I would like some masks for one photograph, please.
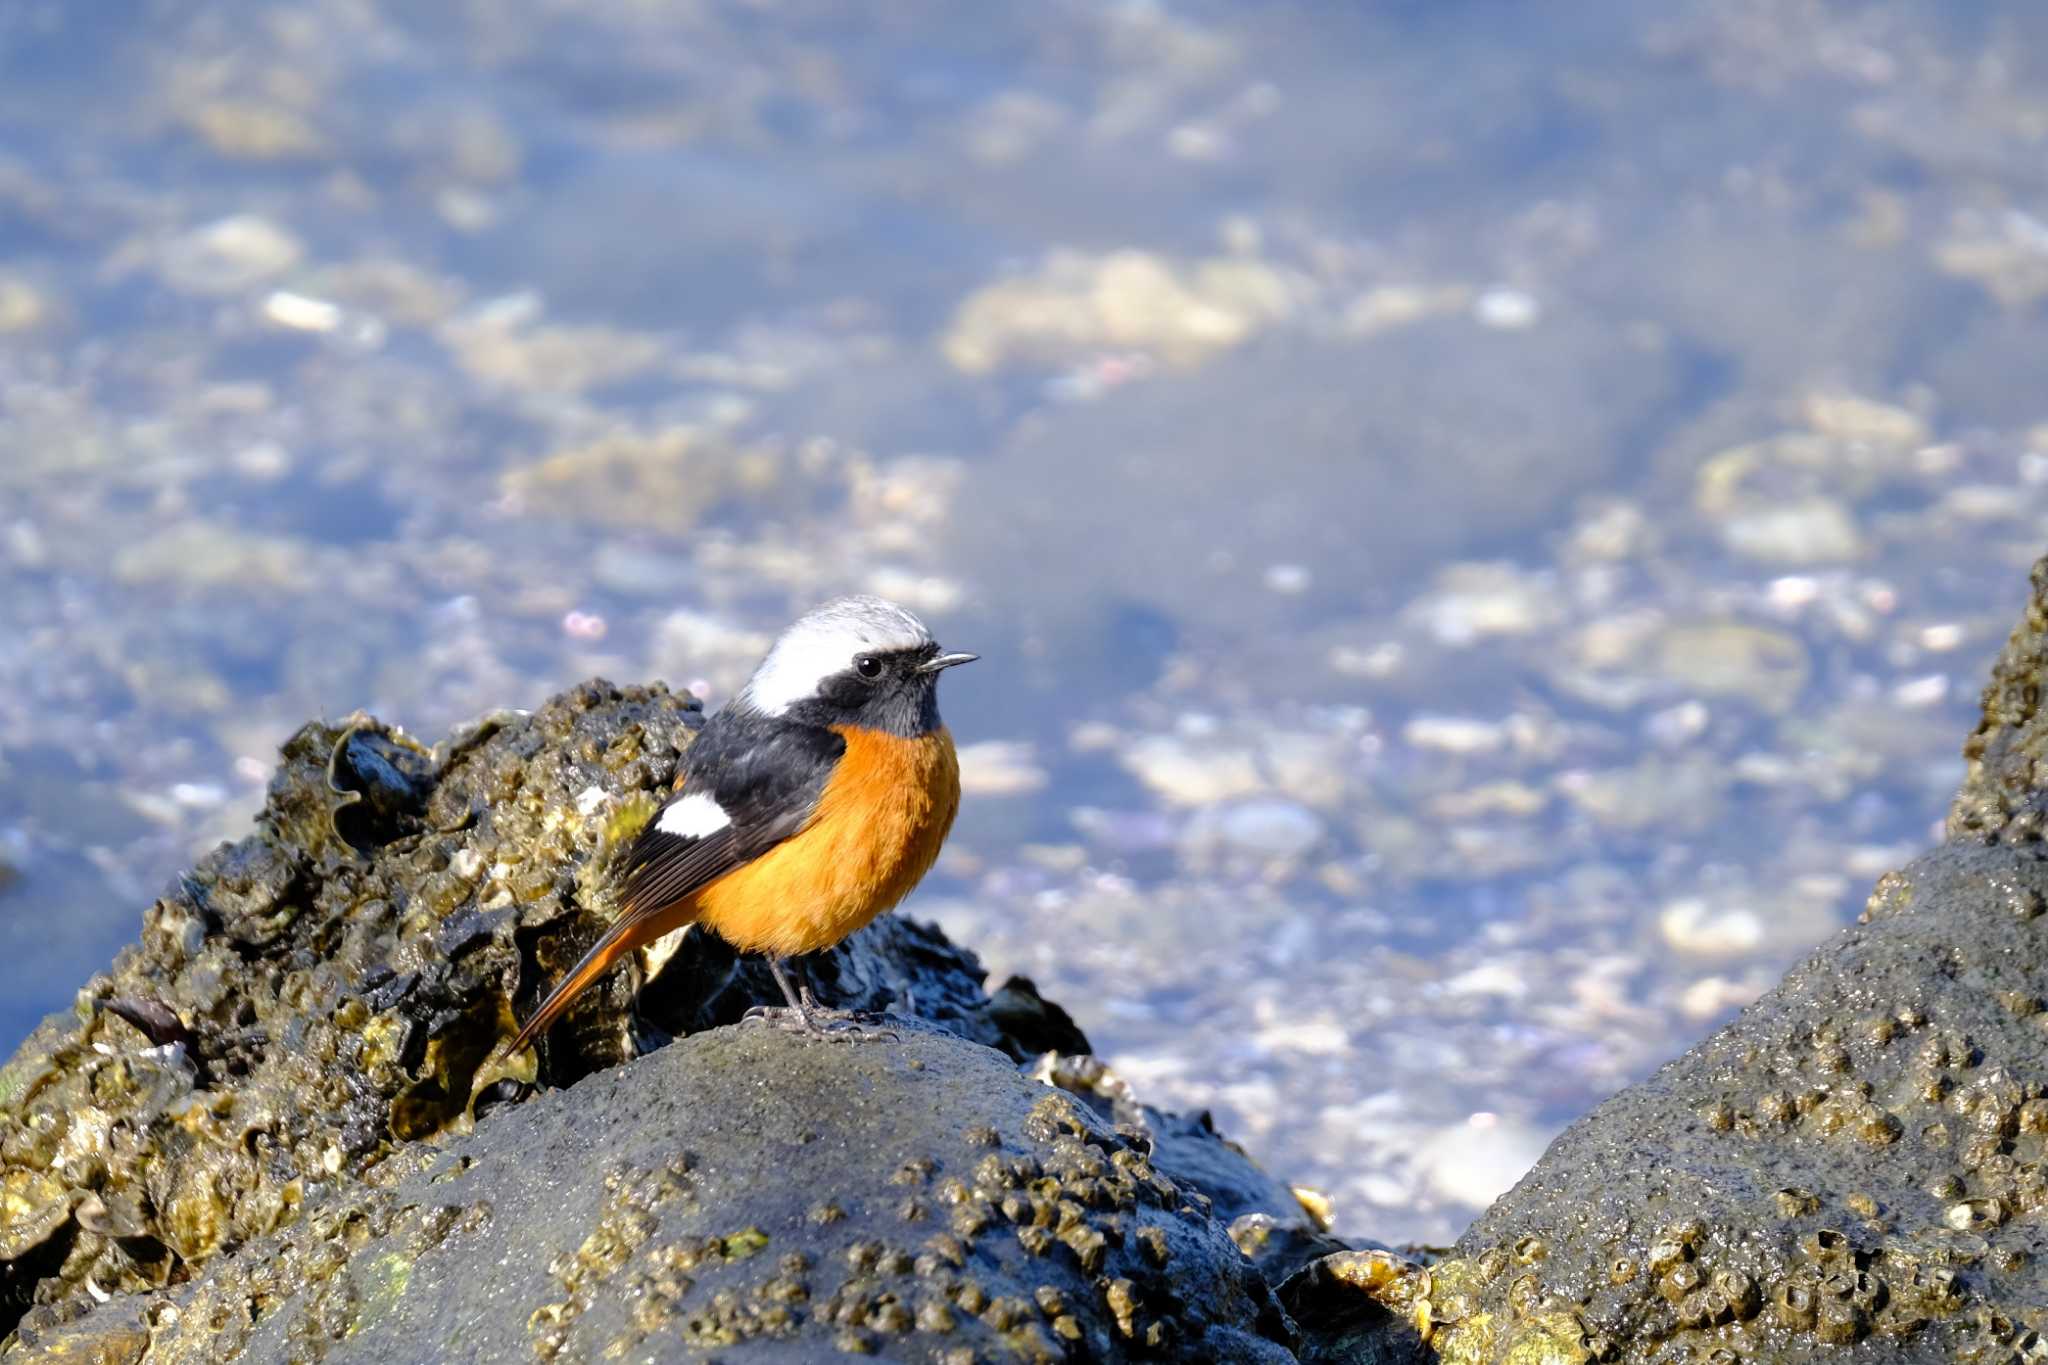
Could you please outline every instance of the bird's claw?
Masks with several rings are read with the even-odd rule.
[[[746,1011],[741,1020],[742,1024],[759,1023],[808,1037],[851,1042],[874,1040],[896,1041],[899,1035],[878,1023],[880,1017],[849,1010],[827,1009],[814,1006],[806,1010],[784,1006],[757,1005]]]

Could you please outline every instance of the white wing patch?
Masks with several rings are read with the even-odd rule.
[[[932,643],[931,635],[921,620],[903,607],[874,596],[854,596],[830,601],[801,617],[783,633],[739,696],[760,713],[779,716],[797,703],[815,695],[821,681],[849,668],[858,653],[917,649]]]
[[[730,818],[722,806],[710,795],[702,792],[687,794],[664,810],[656,826],[661,832],[683,838],[696,839],[705,837],[729,825]]]

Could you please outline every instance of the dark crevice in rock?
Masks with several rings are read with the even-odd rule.
[[[38,1286],[58,1273],[71,1252],[78,1233],[75,1224],[67,1220],[57,1225],[45,1239],[16,1253],[12,1260],[0,1257],[0,1344],[5,1342],[35,1302]]]

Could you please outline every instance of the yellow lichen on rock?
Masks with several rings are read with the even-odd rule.
[[[1505,1365],[1583,1365],[1594,1358],[1583,1325],[1573,1313],[1545,1313],[1523,1321],[1510,1332],[1498,1359]]]
[[[70,1208],[63,1183],[46,1173],[11,1166],[0,1173],[0,1260],[14,1260],[40,1243],[69,1216]]]

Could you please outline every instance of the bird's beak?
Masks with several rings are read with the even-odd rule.
[[[970,653],[951,653],[939,655],[919,665],[916,671],[927,674],[934,673],[951,667],[975,661],[980,656]]]

